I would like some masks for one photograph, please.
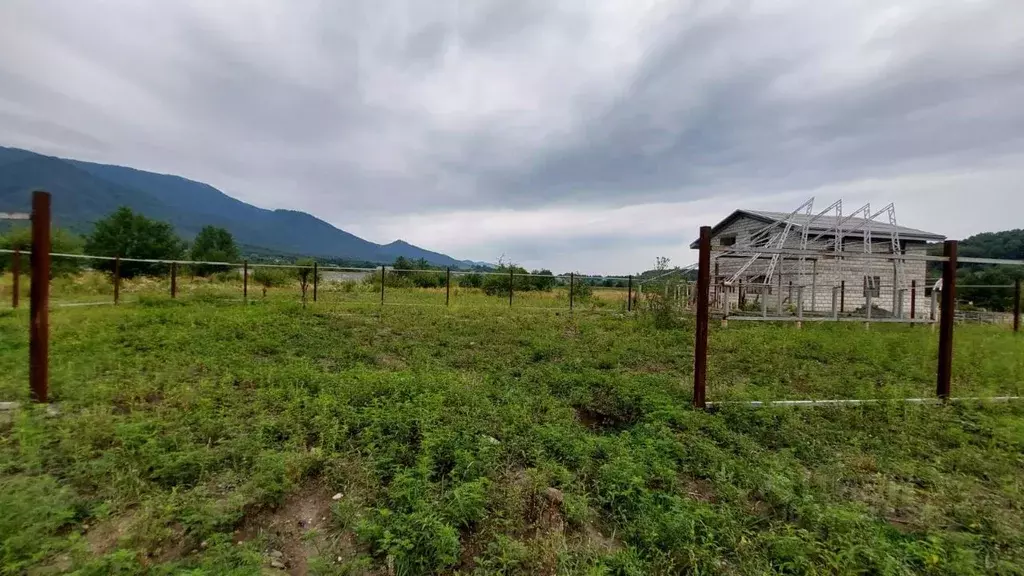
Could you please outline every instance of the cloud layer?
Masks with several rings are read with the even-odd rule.
[[[959,2],[843,0],[565,2],[537,1],[336,2],[251,0],[246,2],[11,0],[0,5],[0,144],[178,174],[210,183],[257,206],[302,209],[377,242],[403,239],[464,258],[493,260],[502,254],[532,266],[616,273],[645,269],[658,254],[686,262],[696,228],[740,207],[787,210],[810,195],[896,203],[903,223],[953,236],[1020,225],[1024,144],[1024,4],[1013,0]]]

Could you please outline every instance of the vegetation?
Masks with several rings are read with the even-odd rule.
[[[965,307],[978,308],[996,311],[1009,311],[1013,309],[1013,297],[1014,293],[1012,288],[974,288],[970,286],[1008,286],[1019,280],[1024,280],[1024,267],[975,264],[959,264],[957,282],[964,287],[957,290],[958,299]],[[1024,260],[1024,229],[979,234],[959,242],[958,253],[960,257],[973,257],[1003,259]],[[935,278],[941,276],[941,263],[929,263],[929,276]],[[935,244],[928,251],[934,255],[942,255],[942,244]]]
[[[173,228],[170,224],[153,220],[126,207],[121,207],[108,216],[96,222],[93,232],[88,237],[85,244],[85,252],[90,255],[142,259],[183,259],[185,252],[185,244],[175,233]],[[131,278],[140,275],[166,274],[167,264],[135,262],[120,262],[120,275],[124,278]],[[115,262],[97,260],[90,263],[93,268],[113,272]]]
[[[29,258],[27,254],[31,252],[32,238],[31,228],[25,227],[11,228],[4,234],[0,235],[0,248],[10,250],[17,249],[25,253],[21,255],[20,266],[23,273],[28,274],[29,268]],[[81,254],[83,250],[83,240],[78,236],[60,228],[56,228],[51,231],[51,251],[55,253],[68,254]],[[83,260],[74,258],[62,257],[53,257],[51,261],[51,278],[63,277],[78,273],[83,267]],[[14,256],[13,254],[0,254],[0,271],[10,270]]]
[[[239,250],[230,232],[223,228],[211,226],[204,226],[194,240],[190,252],[191,259],[195,261],[220,262],[237,263],[241,259]],[[204,277],[216,272],[225,270],[223,266],[211,265],[195,265],[196,273]]]
[[[1014,574],[1024,570],[1023,484],[1024,406],[1020,404],[927,406],[898,403],[845,407],[752,409],[726,404],[708,413],[689,408],[693,334],[689,320],[657,330],[650,315],[532,312],[556,296],[536,291],[522,294],[523,308],[376,306],[372,290],[345,294],[330,281],[319,304],[302,309],[294,279],[290,288],[242,306],[235,285],[170,301],[161,285],[129,306],[58,308],[51,313],[52,392],[58,414],[26,405],[0,426],[0,567],[5,572],[252,574],[277,563],[318,574],[627,574],[732,573]],[[921,327],[830,325],[804,327],[757,325],[711,327],[710,400],[926,396],[933,394],[936,335]],[[953,388],[959,396],[1024,393],[1024,342],[1001,327],[958,325]],[[26,402],[26,311],[0,313],[0,399]],[[397,303],[434,302],[438,291],[395,288],[387,296]],[[466,291],[463,302],[494,302],[477,290]]]
[[[311,283],[319,280],[319,275],[315,268],[313,259],[302,259],[297,262],[298,268],[293,270],[298,280],[302,296],[302,301],[304,305],[306,301],[308,289]]]
[[[499,265],[490,273],[481,275],[479,285],[487,295],[508,297],[510,288],[515,292],[542,291],[550,291],[562,281],[549,270],[543,269],[530,272],[523,268],[512,263],[499,261]]]

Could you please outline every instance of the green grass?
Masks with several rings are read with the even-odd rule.
[[[570,315],[551,306],[560,295],[522,295],[517,309],[467,290],[446,310],[443,291],[393,290],[393,305],[380,310],[370,290],[337,288],[303,309],[294,291],[273,289],[242,306],[234,286],[211,285],[173,302],[156,289],[134,291],[136,304],[55,309],[51,314],[51,392],[60,414],[27,405],[0,426],[0,560],[2,573],[251,574],[269,570],[268,550],[280,550],[291,571],[324,574],[545,574],[853,574],[1019,574],[1024,572],[1024,404],[923,406],[895,402],[849,408],[753,409],[728,404],[708,413],[691,410],[693,326],[657,331],[646,317],[621,315],[619,302],[583,305],[596,310]],[[933,395],[937,335],[927,327],[838,325],[712,327],[709,400],[925,397]],[[1024,341],[996,326],[957,327],[953,391],[956,396],[1020,395],[1024,363]],[[27,310],[0,312],[0,400],[27,401]]]

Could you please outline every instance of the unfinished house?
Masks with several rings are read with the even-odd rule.
[[[873,214],[869,205],[844,215],[841,200],[820,212],[813,213],[813,198],[790,213],[738,209],[712,228],[712,302],[728,314],[747,312],[754,314],[823,316],[833,314],[908,318],[915,307],[920,318],[925,310],[926,261],[899,259],[900,255],[926,254],[928,244],[945,240],[943,235],[897,225],[892,204]],[[774,249],[776,253],[758,252],[766,248]],[[793,254],[777,253],[791,250]]]

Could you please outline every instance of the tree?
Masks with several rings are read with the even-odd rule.
[[[198,261],[228,262],[235,263],[240,259],[240,253],[230,232],[224,228],[212,226],[204,226],[194,240],[191,250],[191,259]],[[201,265],[196,265],[196,273],[204,277],[224,268],[213,265]]]
[[[86,253],[93,255],[127,258],[174,260],[182,258],[185,252],[185,244],[175,233],[170,224],[150,219],[125,207],[121,207],[108,216],[96,222],[93,232],[87,238],[85,246]],[[159,263],[122,262],[120,268],[121,277],[131,277],[139,275],[155,275],[167,273],[168,265]],[[95,268],[112,272],[114,268],[114,262],[103,260],[92,264]]]
[[[29,274],[29,259],[28,255],[31,250],[32,236],[30,227],[12,229],[0,237],[0,248],[11,250],[17,249],[22,252],[20,266],[22,273]],[[51,231],[51,252],[66,254],[83,254],[83,241],[79,236],[58,228]],[[75,274],[82,269],[84,260],[76,258],[62,257],[51,257],[51,265],[50,274],[51,278]],[[14,254],[1,254],[0,259],[0,271],[10,270]]]
[[[306,302],[307,292],[309,285],[313,280],[314,276],[314,260],[306,258],[297,261],[296,263],[299,267],[297,270],[297,277],[299,281],[302,294],[302,300],[304,306]]]

